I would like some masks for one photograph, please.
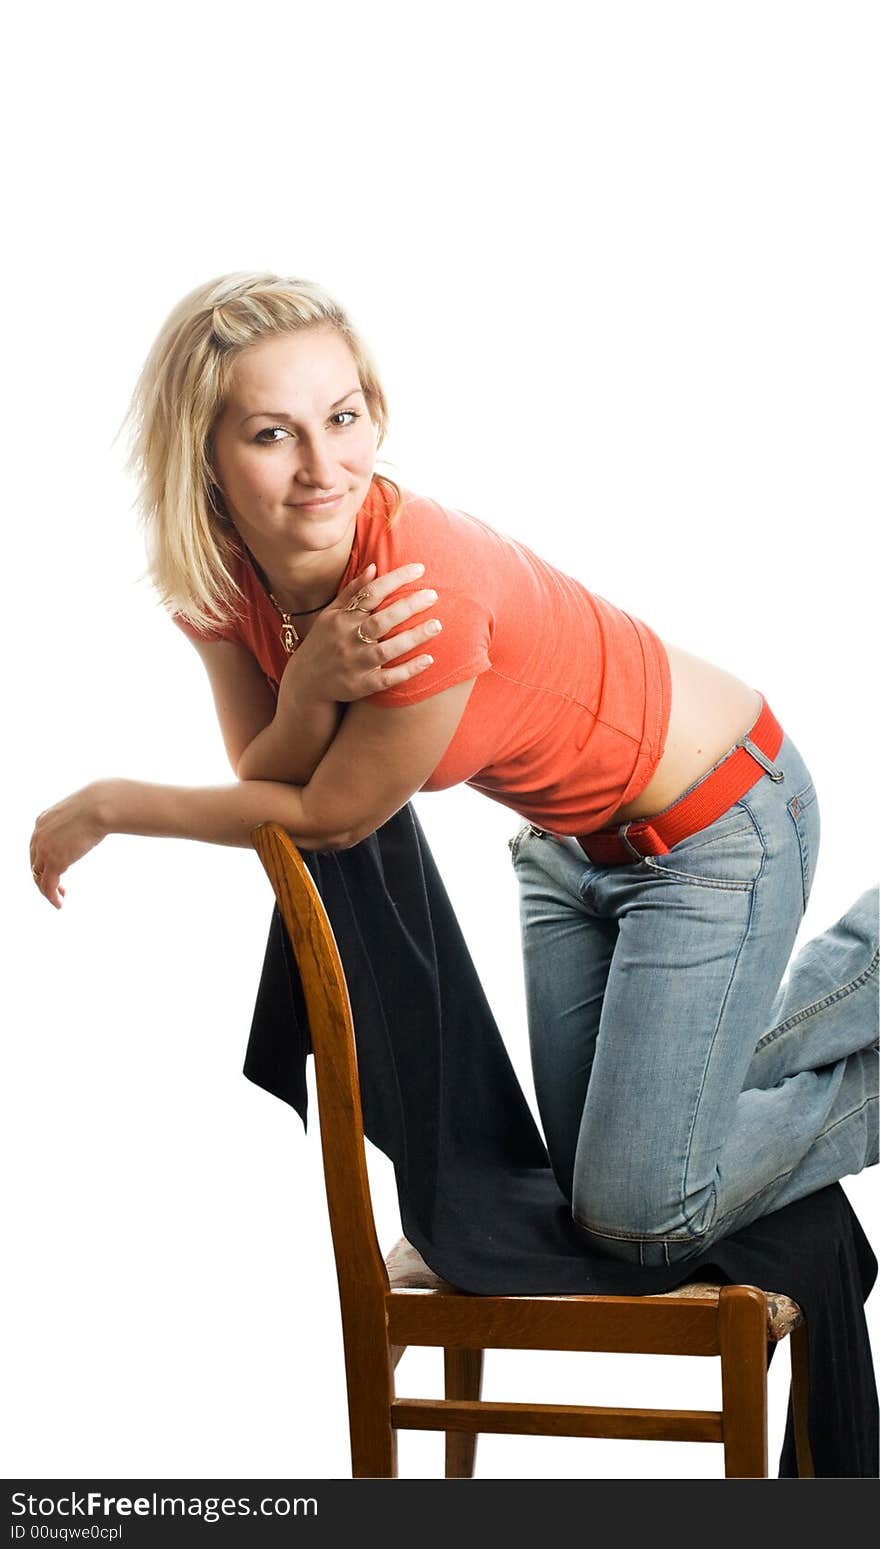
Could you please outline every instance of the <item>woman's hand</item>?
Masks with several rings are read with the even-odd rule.
[[[100,782],[93,782],[38,815],[30,842],[30,855],[32,872],[36,885],[53,906],[60,909],[65,890],[60,884],[60,878],[68,868],[102,840],[108,832],[102,817],[103,802]]]
[[[335,703],[356,701],[378,691],[407,681],[430,666],[433,658],[428,654],[396,667],[391,665],[400,656],[429,641],[442,628],[438,619],[430,619],[385,641],[387,632],[417,613],[427,611],[438,595],[431,589],[419,589],[383,608],[384,600],[402,587],[420,579],[425,566],[409,563],[375,579],[375,564],[370,565],[343,589],[321,613],[285,667],[278,698],[291,694],[316,702]],[[368,644],[358,633],[359,625]]]

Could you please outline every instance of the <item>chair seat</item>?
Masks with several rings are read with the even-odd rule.
[[[472,1294],[463,1291],[441,1278],[429,1267],[413,1245],[403,1236],[384,1259],[392,1292],[418,1290],[455,1296]],[[767,1341],[778,1342],[804,1323],[804,1316],[798,1304],[782,1293],[764,1291],[767,1313]],[[693,1280],[659,1296],[670,1299],[696,1298],[718,1302],[721,1284]],[[580,1300],[580,1297],[554,1297],[553,1300]]]

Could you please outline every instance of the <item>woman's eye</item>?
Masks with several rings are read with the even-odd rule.
[[[276,425],[262,428],[254,438],[257,443],[263,445],[275,445],[280,443],[276,437],[286,437],[291,433],[284,427]],[[347,428],[360,417],[359,411],[340,411],[331,417],[331,422],[338,428]]]

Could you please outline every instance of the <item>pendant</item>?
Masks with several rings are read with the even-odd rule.
[[[300,638],[288,614],[281,609],[283,620],[283,627],[280,632],[280,639],[288,656],[293,653],[301,642]]]

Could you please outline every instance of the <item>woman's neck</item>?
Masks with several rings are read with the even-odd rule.
[[[263,539],[245,539],[239,532],[239,537],[244,549],[250,556],[259,579],[281,607],[293,614],[323,607],[335,597],[349,561],[355,532],[355,523],[345,539],[331,549],[312,553],[282,554]]]

